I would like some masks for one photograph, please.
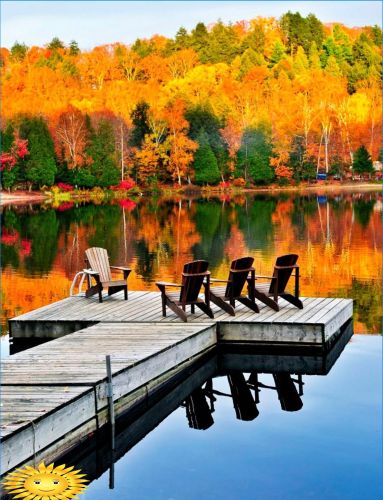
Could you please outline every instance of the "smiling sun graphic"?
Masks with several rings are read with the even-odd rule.
[[[43,462],[39,464],[37,469],[29,466],[19,469],[7,475],[3,483],[3,487],[14,499],[31,500],[55,500],[78,499],[77,494],[81,493],[85,490],[87,481],[84,474],[79,474],[79,470],[73,471],[74,467],[67,467],[63,464],[56,467],[52,464],[46,466]]]

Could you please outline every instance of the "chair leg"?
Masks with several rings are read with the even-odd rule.
[[[193,304],[191,304],[191,313],[194,314],[195,312],[195,305]]]
[[[206,314],[211,318],[213,319],[214,317],[213,311],[205,304],[207,303],[201,302],[197,302],[196,305]]]
[[[256,303],[248,298],[246,297],[239,297],[237,300],[252,310],[257,313],[259,313],[259,309]]]
[[[254,295],[256,298],[270,307],[274,310],[277,311],[279,311],[279,307],[277,303],[273,299],[269,297],[265,294],[257,291],[258,290],[254,290]]]
[[[217,305],[219,307],[232,316],[235,316],[235,312],[233,307],[229,304],[219,297],[210,292],[210,301]]]
[[[162,302],[162,313],[163,317],[166,317],[166,297],[163,293],[161,296]]]
[[[293,295],[289,294],[285,293],[287,294],[282,294],[281,297],[295,306],[300,309],[303,309],[303,304],[300,299],[299,299]]]
[[[176,315],[182,319],[182,321],[187,322],[187,317],[185,312],[173,302],[171,301],[166,297],[166,306],[170,308]]]
[[[127,300],[128,300],[128,290],[127,285],[124,289],[124,299]]]

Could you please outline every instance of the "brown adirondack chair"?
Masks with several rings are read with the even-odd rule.
[[[215,318],[210,307],[209,296],[209,291],[210,273],[208,270],[208,262],[203,260],[197,260],[186,264],[185,263],[182,274],[182,283],[178,284],[163,282],[156,283],[161,292],[162,304],[162,311],[164,318],[166,315],[166,307],[168,307],[180,317],[185,322],[187,322],[187,317],[185,312],[187,304],[191,306],[191,312],[195,313],[195,305],[199,308],[211,318]],[[206,278],[205,300],[202,300],[199,296],[202,284]],[[170,287],[175,287],[180,288],[180,292],[170,292],[166,289]]]
[[[214,286],[210,287],[210,300],[215,304],[231,315],[235,317],[235,301],[237,300],[251,309],[255,312],[259,313],[259,309],[255,301],[253,292],[255,281],[255,271],[252,265],[255,260],[251,257],[245,257],[232,261],[230,270],[228,280],[224,280],[211,278],[211,283],[216,283],[221,282],[226,283],[226,286]],[[248,284],[248,294],[243,294],[243,288],[246,283]]]
[[[108,289],[108,294],[109,296],[122,290],[124,291],[124,297],[126,301],[128,298],[128,290],[127,279],[131,271],[130,268],[118,266],[110,266],[107,250],[102,248],[93,247],[85,251],[86,258],[85,262],[90,269],[83,270],[87,274],[88,282],[88,288],[85,293],[86,297],[89,297],[97,293],[99,297],[99,302],[103,302],[102,295],[102,291],[104,288]],[[116,280],[112,278],[112,269],[115,270],[122,271],[124,279]],[[92,285],[91,278],[94,278],[96,284]]]
[[[304,307],[299,297],[299,266],[295,265],[298,259],[298,255],[294,254],[287,254],[277,258],[274,268],[273,276],[255,276],[255,279],[264,278],[272,280],[266,283],[259,283],[255,282],[253,293],[255,298],[261,301],[276,311],[279,311],[278,297],[281,297],[300,309]],[[289,280],[292,275],[293,271],[295,271],[295,278],[294,295],[291,294],[285,291]]]

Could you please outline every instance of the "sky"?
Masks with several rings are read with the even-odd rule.
[[[299,11],[304,16],[312,12],[323,22],[340,22],[349,26],[382,25],[382,1],[201,1],[42,1],[11,1],[1,0],[1,46],[10,48],[16,41],[30,46],[35,45],[44,46],[56,35],[66,44],[75,39],[81,49],[86,50],[98,45],[116,42],[128,44],[133,43],[136,38],[149,38],[156,33],[173,38],[181,25],[190,31],[200,20],[207,25],[220,19],[225,23],[262,16],[273,16],[278,18],[289,10],[293,12]]]

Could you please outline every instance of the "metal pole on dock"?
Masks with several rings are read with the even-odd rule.
[[[110,355],[106,355],[107,384],[107,393],[109,414],[110,426],[111,448],[111,464],[109,478],[109,488],[114,490],[114,461],[115,439],[115,416],[114,409],[113,390],[113,386],[111,364],[111,360]]]

